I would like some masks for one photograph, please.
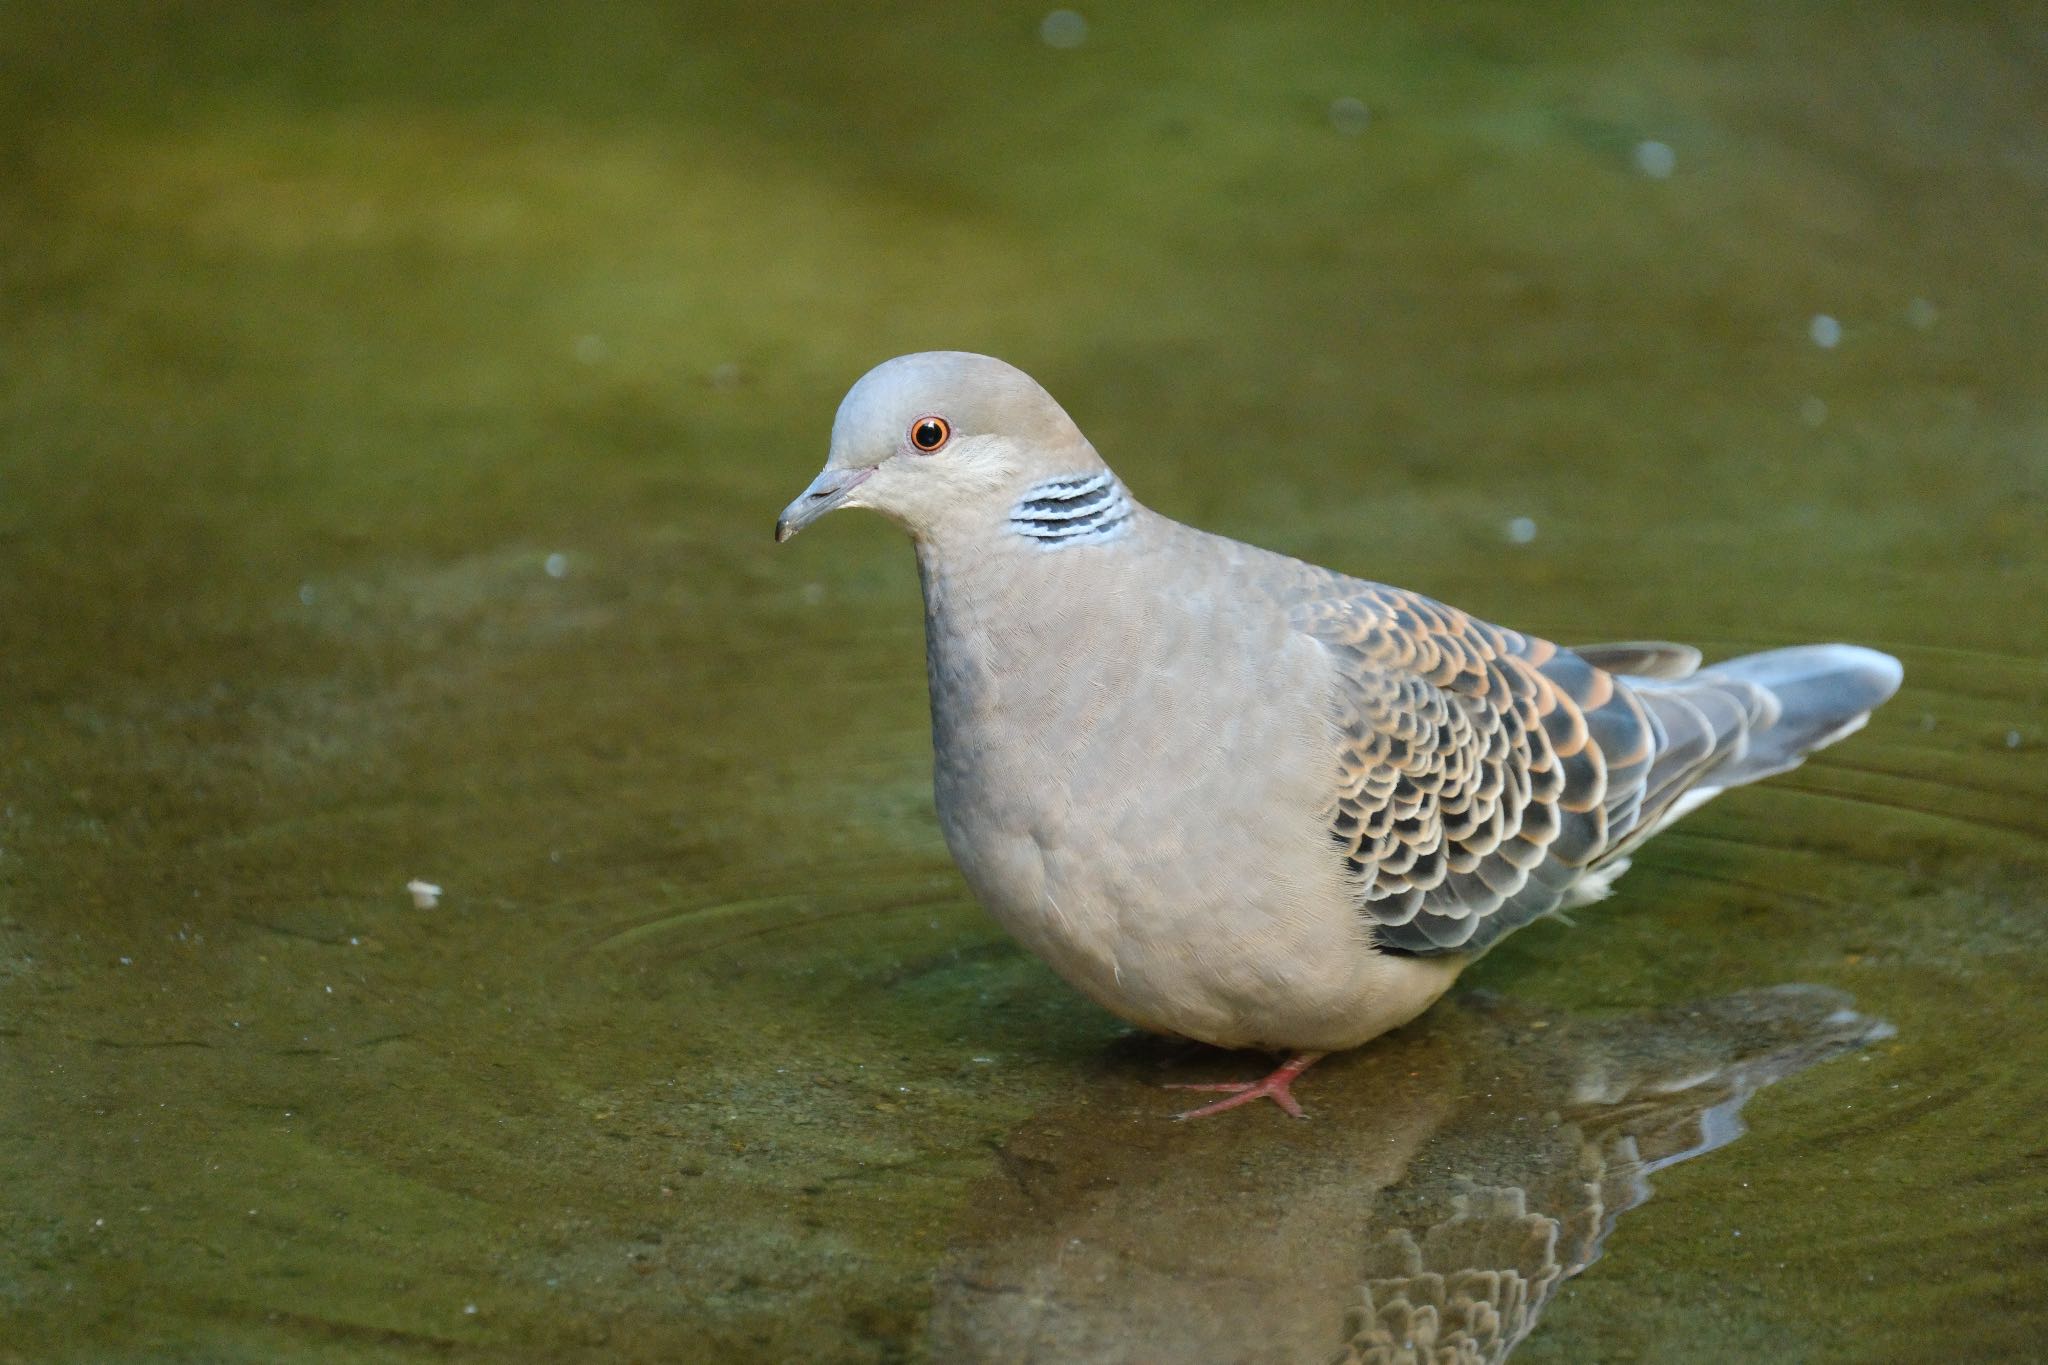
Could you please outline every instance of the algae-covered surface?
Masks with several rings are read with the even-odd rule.
[[[1457,1322],[1526,1362],[2032,1358],[2048,1349],[2048,624],[2048,19],[2038,5],[1120,6],[1046,28],[1029,6],[14,3],[0,23],[0,1361],[1157,1359],[1330,1359]],[[1677,638],[1719,651],[1848,638],[1898,653],[1907,686],[1864,732],[1787,777],[1721,799],[1645,849],[1612,901],[1513,937],[1416,1027],[1309,1073],[1301,1125],[1265,1106],[1182,1127],[1158,1081],[1245,1075],[1261,1061],[1134,1039],[1003,939],[967,898],[932,821],[916,576],[900,535],[853,515],[774,548],[774,514],[814,473],[839,393],[872,362],[934,345],[1001,353],[1045,381],[1143,499],[1164,512],[1562,639]]]

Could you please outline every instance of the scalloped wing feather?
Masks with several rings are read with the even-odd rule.
[[[1338,781],[1325,818],[1381,948],[1410,954],[1475,953],[1562,903],[1580,878],[1644,837],[1677,798],[1739,749],[1749,727],[1771,720],[1770,694],[1746,683],[1716,679],[1640,691],[1580,653],[1484,622],[1416,593],[1346,580],[1342,592],[1297,605],[1295,624],[1329,649],[1340,673]],[[1700,656],[1683,645],[1628,644],[1590,647],[1594,658],[1634,668],[1646,679],[1686,679]]]

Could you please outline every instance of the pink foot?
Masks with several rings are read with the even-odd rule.
[[[1304,1110],[1291,1094],[1291,1083],[1326,1053],[1305,1051],[1288,1061],[1261,1080],[1253,1082],[1196,1083],[1170,1083],[1164,1088],[1227,1092],[1231,1097],[1176,1115],[1177,1120],[1195,1119],[1219,1113],[1263,1098],[1271,1100],[1286,1113],[1296,1118],[1305,1118]]]

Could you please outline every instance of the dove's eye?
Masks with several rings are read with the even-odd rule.
[[[951,435],[950,425],[944,418],[934,415],[927,415],[914,420],[909,429],[909,440],[916,450],[925,454],[935,453],[947,443]]]

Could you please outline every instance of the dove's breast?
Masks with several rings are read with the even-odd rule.
[[[1220,1043],[1316,1046],[1327,1020],[1349,1033],[1370,949],[1326,828],[1335,772],[1330,665],[1320,646],[1290,630],[1282,608],[1244,592],[1244,557],[1264,554],[1145,514],[1130,535],[1111,542],[959,559],[922,548],[938,813],[949,845],[975,894],[1013,935],[1099,1003],[1143,1026]]]

